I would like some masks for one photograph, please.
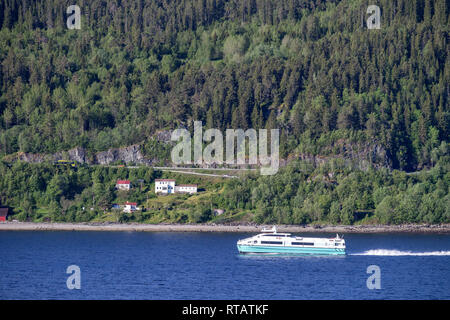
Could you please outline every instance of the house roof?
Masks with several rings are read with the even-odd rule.
[[[8,215],[8,208],[0,208],[0,216],[5,217]]]
[[[175,179],[155,179],[156,182],[165,181],[170,182],[168,181],[172,182],[171,181],[175,182]]]
[[[117,184],[130,184],[130,180],[117,180]]]
[[[127,205],[132,205],[136,206],[138,204],[135,202],[128,202],[128,201],[124,204]]]

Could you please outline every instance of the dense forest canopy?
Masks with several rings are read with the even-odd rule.
[[[182,223],[250,221],[258,223],[281,224],[355,224],[450,223],[450,199],[449,188],[450,174],[447,169],[439,165],[428,171],[411,174],[396,170],[392,171],[385,169],[364,171],[351,169],[338,163],[315,168],[304,163],[292,163],[273,176],[245,175],[238,179],[226,179],[208,178],[171,173],[165,175],[144,165],[136,169],[98,166],[81,166],[76,169],[60,167],[48,163],[34,164],[19,162],[9,165],[0,162],[0,203],[13,208],[13,219],[25,221],[45,221],[78,222],[87,221],[108,222]],[[154,192],[154,180],[161,177],[176,178],[177,183],[197,183],[201,192],[192,196],[184,195],[156,196]],[[132,214],[127,214],[110,208],[113,203],[122,204],[126,201],[137,202],[141,210]],[[129,191],[115,190],[117,179],[129,179],[134,187]],[[212,211],[217,208],[224,210],[224,215],[215,217]]]
[[[440,157],[448,153],[450,68],[448,59],[449,3],[444,0],[323,1],[319,0],[234,0],[76,1],[81,9],[81,30],[69,30],[66,25],[68,7],[73,1],[45,0],[0,0],[0,156],[17,152],[50,153],[80,146],[94,152],[137,143],[145,146],[157,130],[192,126],[194,120],[202,120],[205,126],[217,128],[281,128],[281,156],[305,152],[322,152],[314,146],[335,136],[346,140],[356,135],[368,143],[381,144],[386,151],[391,167],[409,171],[433,166]],[[381,9],[381,30],[369,30],[366,26],[368,4],[377,4]]]
[[[156,222],[191,222],[248,220],[260,223],[325,223],[340,224],[365,223],[441,223],[450,221],[449,173],[450,73],[448,51],[450,1],[442,0],[354,0],[334,1],[312,0],[186,0],[124,1],[0,0],[0,159],[0,203],[11,208],[15,219],[38,221],[110,221],[112,214],[120,221]],[[281,129],[280,144],[281,158],[303,154],[323,155],[333,153],[332,161],[316,168],[295,160],[274,176],[247,175],[224,181],[177,175],[177,182],[199,183],[201,192],[194,196],[156,197],[153,191],[155,178],[165,176],[149,167],[134,169],[97,166],[58,167],[50,163],[32,164],[5,161],[14,153],[53,153],[81,146],[91,153],[140,143],[146,156],[167,154],[167,150],[152,139],[159,131],[193,127],[193,122],[200,120],[206,128]],[[341,142],[377,145],[385,151],[388,167],[399,170],[351,168],[341,159],[347,145]],[[366,25],[368,5],[377,4],[381,10],[381,29],[369,30]],[[81,29],[71,30],[67,26],[67,7],[74,4],[81,8]],[[111,213],[111,204],[134,201],[145,209],[129,216],[120,212]],[[114,190],[117,179],[130,179],[135,186],[129,193]],[[213,216],[213,208],[221,208],[226,212],[221,219]]]

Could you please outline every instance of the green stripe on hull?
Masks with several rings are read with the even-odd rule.
[[[238,245],[237,247],[240,253],[261,253],[284,254],[291,254],[314,255],[345,255],[345,249],[339,248],[323,248],[301,247],[294,247],[272,246],[254,246]]]

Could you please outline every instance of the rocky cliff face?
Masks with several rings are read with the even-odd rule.
[[[94,163],[104,165],[118,161],[122,161],[126,163],[141,163],[145,162],[142,154],[140,150],[140,145],[132,145],[127,147],[122,148],[110,149],[107,151],[97,153],[95,156],[96,161]]]
[[[35,154],[20,152],[18,152],[15,158],[10,160],[19,160],[31,163],[39,163],[43,162],[47,160],[45,155],[41,154]],[[52,159],[47,159],[50,160]]]
[[[72,149],[67,152],[70,160],[75,161],[82,163],[90,162],[87,157],[86,151],[85,149],[80,147],[75,147],[77,148]]]
[[[280,167],[286,166],[290,161],[300,160],[309,162],[315,166],[318,166],[338,159],[342,161],[346,166],[350,166],[365,170],[370,167],[381,168],[391,168],[390,162],[385,150],[382,146],[376,143],[351,143],[343,141],[339,141],[327,150],[322,150],[321,155],[314,155],[307,153],[290,154],[287,159],[279,159],[279,163]],[[91,155],[83,148],[79,147],[49,155],[43,154],[18,153],[14,160],[20,160],[32,163],[38,163],[46,161],[68,160],[75,161],[79,163],[107,165],[121,161],[128,164],[137,164],[156,165],[160,160],[146,158],[143,154],[140,145],[137,144],[121,148],[114,148]],[[159,138],[163,141],[168,139],[163,134]],[[204,164],[202,167],[208,168],[213,166]],[[249,167],[249,165],[237,166],[244,168]],[[167,165],[170,165],[170,159],[167,159]]]
[[[96,164],[107,165],[115,162],[122,161],[126,163],[151,163],[151,161],[143,158],[139,145],[132,145],[122,148],[114,148],[103,152],[99,152],[90,157],[84,148],[78,147],[68,150],[69,151],[58,152],[54,154],[34,154],[21,152],[17,154],[14,160],[19,160],[32,163],[40,163],[46,161],[69,160],[84,164]]]
[[[322,165],[331,161],[341,159],[346,166],[352,166],[364,170],[368,169],[369,167],[380,168],[392,168],[391,163],[384,148],[379,144],[375,142],[373,143],[351,143],[343,141],[339,141],[327,150],[322,150],[321,155],[314,155],[307,153],[302,153],[291,155],[287,158],[287,163],[294,160],[300,160],[309,162],[316,166]]]
[[[52,154],[36,154],[20,152],[17,154],[13,160],[19,160],[31,163],[40,163],[45,161],[49,161],[66,160],[76,161],[80,163],[93,163],[87,157],[85,149],[78,147],[67,151],[59,152]]]

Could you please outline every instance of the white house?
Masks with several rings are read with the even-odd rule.
[[[130,213],[135,211],[138,210],[137,205],[137,203],[132,202],[128,202],[128,200],[124,205],[124,207],[123,212]]]
[[[178,193],[197,193],[197,185],[193,184],[177,185],[174,179],[156,179],[155,182],[155,193],[163,193],[167,194]]]
[[[193,193],[197,193],[197,185],[193,184],[186,184],[184,185],[176,185],[175,188],[175,192],[178,193],[188,193],[192,194]]]
[[[171,194],[175,192],[175,180],[171,179],[156,179],[155,182],[155,193],[162,193]]]
[[[131,184],[130,180],[117,180],[116,187],[117,189],[122,190],[130,190],[131,186]]]

